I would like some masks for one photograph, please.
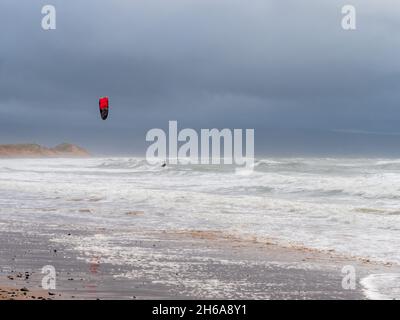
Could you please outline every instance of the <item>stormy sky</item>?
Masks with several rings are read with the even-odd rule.
[[[178,120],[179,128],[255,128],[256,155],[369,155],[373,156],[400,155],[400,7],[398,0],[353,0],[347,1],[291,0],[63,0],[0,0],[0,143],[34,142],[47,145],[53,145],[65,141],[79,144],[98,154],[144,154],[146,149],[145,134],[152,128],[167,128],[168,120]],[[357,31],[344,31],[341,26],[341,7],[348,3],[357,8]],[[57,30],[45,31],[41,28],[41,8],[48,3],[54,5],[57,11]],[[110,96],[111,112],[107,122],[99,119],[98,98],[104,95]]]

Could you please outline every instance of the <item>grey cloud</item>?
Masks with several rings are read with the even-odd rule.
[[[376,139],[364,138],[360,149],[360,137],[354,142],[350,131],[394,132],[400,117],[398,106],[400,83],[400,41],[397,35],[400,13],[395,1],[352,0],[358,11],[358,30],[346,33],[340,27],[342,1],[243,0],[199,1],[190,0],[106,1],[93,0],[51,1],[57,7],[57,30],[45,32],[40,27],[40,8],[48,2],[35,0],[23,2],[2,0],[0,26],[4,31],[0,36],[0,142],[24,142],[31,139],[41,143],[55,143],[71,139],[99,152],[144,153],[146,129],[162,126],[166,128],[168,120],[177,119],[183,127],[250,127],[256,129],[257,150],[261,153],[322,153],[331,152],[392,153],[398,142],[381,135]],[[109,94],[112,108],[108,122],[99,121],[97,111],[97,97]],[[355,146],[340,148],[346,138],[346,146],[353,141]]]

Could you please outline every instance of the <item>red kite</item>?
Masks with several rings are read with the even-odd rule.
[[[99,100],[99,106],[101,117],[104,120],[106,120],[108,116],[109,105],[109,101],[108,97],[101,97]]]

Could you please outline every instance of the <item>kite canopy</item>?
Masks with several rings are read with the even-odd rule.
[[[105,120],[107,119],[109,110],[109,101],[108,97],[101,97],[99,100],[99,108],[101,116],[102,119]]]

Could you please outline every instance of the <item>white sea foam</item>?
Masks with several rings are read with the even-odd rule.
[[[363,290],[367,298],[374,300],[400,300],[400,274],[387,273],[385,274],[372,274],[364,278],[360,282],[364,288]]]

